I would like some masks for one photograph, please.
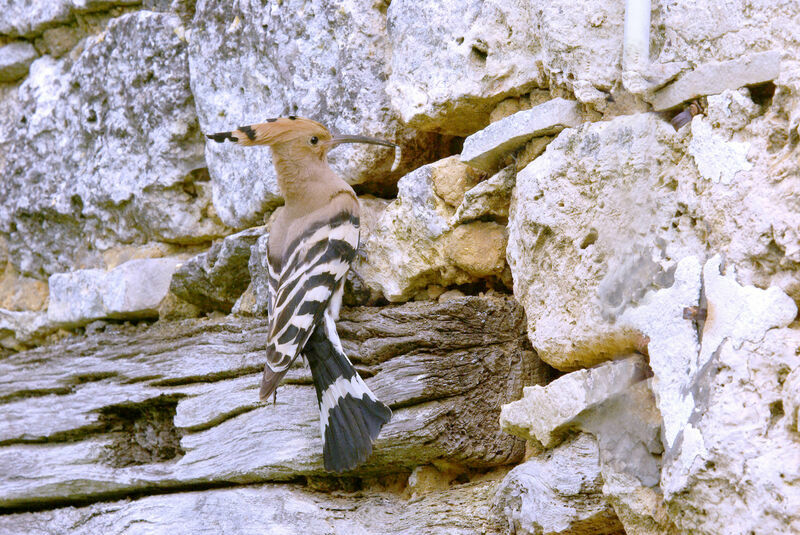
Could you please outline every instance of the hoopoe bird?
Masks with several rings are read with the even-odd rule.
[[[341,304],[346,274],[354,260],[359,243],[359,204],[354,190],[329,167],[327,160],[327,151],[342,143],[371,143],[399,149],[395,143],[362,136],[333,135],[321,123],[305,118],[290,116],[206,136],[219,143],[229,140],[240,145],[267,145],[271,148],[279,187],[286,203],[272,224],[268,240],[269,324],[267,339],[267,357],[260,388],[260,397],[263,401],[274,395],[279,383],[297,357],[304,355],[310,367],[319,405],[325,470],[340,472],[352,469],[365,462],[372,452],[372,443],[391,416],[391,410],[377,399],[361,378],[344,352],[335,324]]]

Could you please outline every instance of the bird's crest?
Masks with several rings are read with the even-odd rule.
[[[320,141],[327,141],[331,139],[331,134],[325,126],[318,122],[307,118],[292,116],[268,119],[263,123],[241,126],[235,130],[206,135],[208,138],[221,143],[227,140],[247,146],[254,145],[274,145],[287,142],[300,137],[317,136]]]

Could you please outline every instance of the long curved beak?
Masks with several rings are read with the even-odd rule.
[[[344,143],[360,143],[380,145],[395,148],[399,146],[395,143],[380,139],[366,136],[352,135],[335,135],[328,143],[329,147],[332,148]]]

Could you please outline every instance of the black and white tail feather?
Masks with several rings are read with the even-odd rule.
[[[304,352],[311,369],[320,409],[320,427],[323,440],[323,458],[326,469],[338,472],[352,469],[364,462],[372,454],[372,441],[376,439],[381,429],[391,418],[391,410],[377,399],[364,382],[342,350],[333,322],[326,314],[326,321],[316,329],[306,345]]]
[[[286,253],[279,263],[269,258],[270,291],[269,302],[270,325],[267,348],[267,362],[261,384],[260,397],[266,399],[273,394],[284,375],[299,354],[304,354],[310,366],[319,403],[324,465],[327,470],[340,472],[352,469],[365,461],[372,452],[372,442],[391,417],[391,410],[378,400],[363,381],[344,353],[335,326],[342,298],[345,275],[355,257],[359,236],[358,217],[345,211],[310,227],[286,249]]]

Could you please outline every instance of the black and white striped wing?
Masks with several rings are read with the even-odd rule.
[[[281,262],[280,273],[274,293],[270,291],[270,325],[267,342],[267,360],[261,385],[260,398],[265,399],[277,388],[277,384],[307,343],[316,326],[322,322],[325,310],[355,257],[359,238],[359,218],[349,212],[343,212],[329,220],[312,226],[288,248]]]

